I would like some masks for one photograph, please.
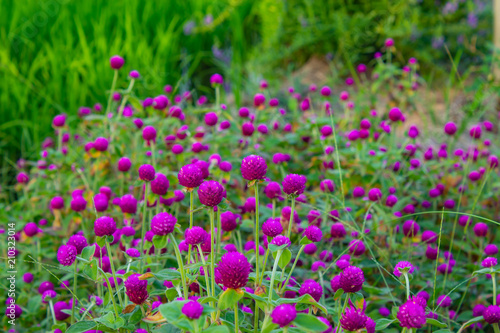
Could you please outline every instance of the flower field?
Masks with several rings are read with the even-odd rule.
[[[418,59],[411,58],[401,66],[393,60],[398,45],[389,37],[369,65],[360,63],[340,87],[309,85],[273,86],[263,79],[242,107],[236,107],[223,89],[228,79],[216,73],[209,78],[209,94],[167,85],[151,96],[138,96],[135,87],[142,80],[141,69],[117,55],[110,58],[106,71],[99,74],[113,79],[106,98],[73,113],[56,115],[52,121],[53,134],[42,142],[37,159],[16,161],[16,198],[3,207],[2,241],[2,273],[17,278],[4,280],[2,329],[6,332],[211,332],[432,332],[499,331],[500,307],[497,286],[498,261],[497,228],[500,215],[498,113],[483,112],[455,119],[449,114],[438,119],[439,127],[424,121],[416,122],[417,105],[426,103]]]

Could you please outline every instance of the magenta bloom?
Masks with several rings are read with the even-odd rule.
[[[238,252],[228,252],[222,256],[217,266],[217,273],[220,282],[224,287],[234,289],[238,289],[246,286],[248,279],[249,274],[251,270],[251,266],[248,261],[246,257],[242,254]]]
[[[382,193],[380,189],[378,188],[374,188],[369,191],[368,196],[369,200],[374,202],[380,200],[382,197]]]
[[[162,236],[168,235],[173,232],[176,224],[177,220],[174,216],[167,212],[163,212],[154,216],[151,221],[151,229],[155,235]]]
[[[139,280],[139,274],[134,274],[129,276],[125,282],[124,285],[126,289],[126,294],[132,303],[139,305],[143,304],[149,296],[147,289],[148,284],[147,280]]]
[[[23,230],[25,234],[29,237],[31,237],[35,236],[38,232],[38,227],[35,222],[30,222],[26,224]]]
[[[201,317],[203,310],[203,306],[199,303],[198,302],[193,300],[194,301],[190,301],[183,305],[181,312],[188,318],[192,320],[195,320]]]
[[[199,199],[202,204],[206,206],[213,207],[218,205],[223,199],[224,189],[220,183],[216,181],[210,180],[211,181],[206,181],[201,184],[198,190]]]
[[[62,197],[58,196],[55,197],[50,200],[50,205],[51,209],[63,209],[64,207],[64,200]]]
[[[21,184],[25,184],[29,182],[29,176],[24,172],[20,172],[17,176],[16,178],[17,182]]]
[[[59,247],[57,254],[57,258],[60,264],[64,266],[70,266],[75,262],[77,253],[77,249],[72,245],[63,245]]]
[[[329,179],[325,179],[320,183],[320,187],[321,191],[328,193],[330,193],[334,191],[335,187],[335,185],[333,181]]]
[[[144,164],[140,166],[138,170],[139,176],[139,178],[143,181],[147,182],[151,182],[155,177],[155,170],[153,166],[149,164]]]
[[[216,125],[218,121],[218,117],[216,113],[214,112],[207,112],[209,113],[205,114],[204,120],[206,125],[211,127]]]
[[[283,232],[283,228],[281,224],[280,218],[270,218],[263,223],[262,228],[264,235],[271,237],[275,237]]]
[[[489,268],[497,265],[497,259],[493,257],[488,257],[483,260],[481,265],[485,268]]]
[[[281,304],[274,309],[271,314],[272,322],[282,327],[288,326],[296,318],[297,314],[297,312],[294,304]]]
[[[118,170],[121,172],[126,172],[130,170],[132,164],[129,158],[127,157],[123,157],[119,159],[118,164]]]
[[[186,229],[185,234],[185,240],[188,245],[196,245],[201,244],[207,239],[208,235],[206,231],[202,228],[198,226],[195,226],[189,229]]]
[[[341,288],[346,292],[355,293],[361,290],[365,280],[363,272],[361,269],[355,266],[347,266],[340,274],[339,283]]]
[[[76,234],[77,235],[72,235],[68,240],[67,245],[71,245],[75,247],[77,251],[77,254],[81,254],[84,248],[88,246],[88,243],[86,238],[82,235]]]
[[[107,139],[103,137],[100,137],[96,138],[93,144],[94,149],[98,151],[103,152],[107,150],[108,148],[109,143],[108,139]]]
[[[345,330],[350,331],[357,331],[365,328],[368,317],[366,315],[363,309],[357,309],[353,304],[351,300],[349,300],[349,307],[347,307],[340,320],[341,327]],[[366,307],[366,302],[365,305]]]
[[[123,213],[135,214],[137,210],[137,200],[134,196],[130,194],[126,194],[120,198],[119,205]]]
[[[426,317],[425,310],[419,303],[416,299],[417,297],[413,297],[405,303],[399,307],[399,310],[397,314],[397,319],[399,320],[401,327],[412,328],[420,328],[425,325],[426,321]]]
[[[153,141],[153,143],[156,139],[157,133],[156,129],[152,126],[147,126],[143,128],[142,135],[144,140],[150,142],[148,141]]]
[[[166,194],[168,190],[170,184],[167,178],[164,174],[160,173],[156,173],[155,179],[151,182],[151,189],[152,193],[156,194],[161,196]]]
[[[283,191],[288,195],[298,196],[304,192],[307,179],[305,176],[296,174],[288,174],[284,179],[282,183]]]
[[[331,228],[330,233],[333,239],[341,239],[345,237],[346,236],[346,232],[345,228],[342,223],[338,222],[333,224],[332,224]]]
[[[183,186],[189,188],[193,188],[197,187],[202,183],[204,178],[201,170],[199,166],[194,164],[189,164],[184,166],[179,170],[178,177],[179,183]]]
[[[415,221],[411,220],[408,220],[404,222],[403,227],[403,234],[407,237],[413,237],[417,235],[420,229],[420,226]]]
[[[237,223],[238,215],[235,214],[229,211],[227,211],[221,214],[221,229],[226,232],[229,232],[233,230],[237,227]]]
[[[95,220],[94,225],[94,231],[96,235],[97,236],[101,237],[106,236],[111,236],[117,230],[116,223],[112,217],[104,216],[102,216]]]
[[[243,178],[249,181],[258,180],[265,178],[267,170],[267,165],[265,160],[261,156],[255,155],[249,155],[242,160],[241,167],[241,173]]]
[[[210,78],[210,83],[212,86],[215,85],[222,85],[224,81],[222,75],[215,73]]]
[[[402,116],[403,116],[401,111],[400,110],[400,109],[395,107],[390,110],[388,116],[391,121],[395,122],[401,120]]]
[[[406,261],[400,261],[395,267],[393,273],[395,275],[398,277],[401,277],[402,275],[402,271],[406,269],[408,274],[412,274],[414,271],[414,267],[410,262]]]
[[[482,315],[483,315],[485,321],[490,324],[494,324],[500,322],[500,307],[496,305],[489,305],[484,311]]]
[[[311,225],[307,227],[304,233],[304,234],[307,238],[308,239],[313,242],[319,242],[322,238],[322,232],[320,228],[314,225]]]
[[[110,64],[111,68],[117,70],[121,68],[124,64],[124,60],[121,56],[117,55],[115,55],[110,58]]]
[[[315,281],[311,279],[304,281],[299,290],[299,295],[302,296],[306,294],[307,294],[311,295],[318,303],[323,293],[323,289],[321,285]]]
[[[289,238],[283,235],[279,235],[275,237],[274,237],[271,242],[272,245],[279,246],[286,245],[286,247],[287,247],[291,246],[291,242]]]

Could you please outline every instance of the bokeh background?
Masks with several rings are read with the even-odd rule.
[[[110,55],[119,54],[125,58],[127,69],[139,69],[143,78],[137,86],[139,96],[152,96],[160,94],[164,85],[170,84],[180,91],[195,90],[210,96],[208,77],[218,71],[227,78],[226,92],[236,107],[245,104],[245,91],[254,88],[262,78],[283,86],[296,80],[309,83],[334,85],[349,76],[355,76],[355,66],[360,63],[370,64],[386,38],[394,38],[397,48],[394,60],[404,63],[412,56],[418,59],[422,77],[428,85],[439,87],[445,95],[459,76],[461,81],[466,75],[475,71],[489,72],[493,23],[492,1],[482,0],[254,0],[112,1],[90,0],[0,0],[0,139],[1,167],[4,183],[9,169],[20,156],[31,157],[48,133],[52,133],[51,122],[53,116],[60,113],[76,115],[78,108],[105,102],[112,78],[107,69]]]

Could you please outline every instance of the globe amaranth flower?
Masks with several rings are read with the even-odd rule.
[[[75,262],[77,254],[77,250],[75,246],[71,245],[63,245],[59,247],[57,254],[57,258],[60,264],[64,266],[70,266]]]
[[[130,194],[126,194],[121,197],[119,203],[120,209],[121,209],[123,213],[135,214],[137,211],[137,200],[134,196]]]
[[[169,186],[169,182],[167,178],[164,174],[160,173],[156,173],[155,179],[151,181],[151,189],[152,193],[159,195],[164,195],[167,193]]]
[[[323,294],[323,289],[321,285],[315,281],[311,279],[309,279],[305,281],[304,282],[299,289],[299,295],[302,296],[306,294],[308,294],[311,296],[318,302]]]
[[[241,173],[243,178],[249,181],[258,180],[265,178],[267,171],[267,164],[264,158],[260,156],[256,155],[249,155],[242,160],[241,167]]]
[[[320,253],[319,258],[324,262],[331,262],[333,259],[333,253],[327,250],[324,250]]]
[[[182,167],[181,168],[178,173],[178,179],[180,184],[185,187],[190,188],[195,188],[199,186],[203,181],[204,177],[202,171],[198,165],[193,164],[189,164]]]
[[[26,235],[26,236],[31,237],[35,236],[39,231],[39,229],[35,222],[30,222],[26,224],[23,230]]]
[[[185,240],[188,245],[196,245],[201,244],[207,239],[208,235],[208,234],[203,228],[196,226],[193,227],[189,229],[186,229],[185,234]]]
[[[174,216],[167,212],[163,212],[156,215],[152,218],[151,223],[151,229],[155,235],[162,236],[168,235],[174,231],[177,220]]]
[[[343,329],[349,331],[357,331],[362,329],[366,327],[367,317],[365,313],[365,309],[357,309],[353,304],[351,300],[349,300],[349,307],[347,307],[340,320],[340,324]],[[364,306],[366,308],[366,302]]]
[[[139,178],[143,181],[147,182],[151,182],[155,177],[155,170],[153,166],[149,164],[144,164],[140,166],[138,170],[139,176]]]
[[[488,257],[484,259],[481,264],[483,268],[489,268],[497,265],[497,259],[493,257]]]
[[[405,303],[399,307],[399,310],[397,314],[397,319],[399,320],[401,327],[410,328],[420,328],[425,325],[426,321],[426,316],[425,309],[417,302],[412,298]]]
[[[96,235],[97,236],[101,237],[106,236],[111,236],[117,230],[116,223],[112,217],[104,216],[101,217],[95,220],[94,225],[94,231]]]
[[[338,222],[331,225],[330,233],[333,239],[341,239],[345,237],[346,236],[346,232],[345,228],[342,223]]]
[[[447,308],[451,306],[452,302],[451,298],[449,296],[445,295],[440,295],[437,300],[437,306],[440,307]]]
[[[198,302],[193,300],[188,302],[184,304],[181,311],[186,317],[192,320],[195,320],[201,317],[203,310],[203,306],[199,303]]]
[[[110,64],[111,68],[117,70],[121,68],[124,64],[124,60],[121,56],[117,55],[115,55],[110,58]]]
[[[238,289],[246,286],[251,269],[251,266],[248,261],[246,257],[242,254],[238,252],[228,252],[222,256],[217,266],[217,273],[220,282],[224,287],[234,289]]]
[[[227,211],[221,214],[221,229],[226,232],[229,232],[233,230],[237,227],[237,223],[238,215],[234,214],[233,212]]]
[[[408,220],[404,222],[403,227],[403,234],[407,237],[413,237],[417,235],[420,229],[420,227],[418,223],[412,220]]]
[[[23,279],[24,283],[27,283],[28,284],[32,282],[34,278],[33,274],[29,272],[28,272],[23,275]]]
[[[311,225],[307,227],[304,233],[305,237],[307,237],[307,239],[313,242],[319,242],[322,238],[322,232],[320,228],[314,225]]]
[[[273,310],[271,314],[272,322],[275,324],[279,325],[281,327],[285,327],[291,324],[295,319],[297,315],[297,312],[294,304],[283,304],[279,305]]]
[[[359,268],[355,266],[349,266],[341,271],[339,281],[340,287],[345,291],[343,292],[355,293],[361,290],[365,280],[363,271]]]
[[[21,184],[25,184],[29,182],[29,177],[26,173],[22,172],[20,172],[17,176],[16,178],[17,182]]]
[[[123,157],[118,160],[118,162],[117,167],[120,172],[125,172],[129,171],[132,165],[131,160],[127,157]]]
[[[366,250],[366,246],[364,244],[362,240],[356,239],[354,239],[350,241],[349,246],[349,251],[350,253],[355,255],[358,256],[362,255]]]
[[[280,218],[270,218],[263,223],[262,228],[264,235],[271,237],[275,237],[283,232],[283,227],[281,223]]]
[[[393,272],[395,276],[399,277],[403,276],[402,275],[403,270],[406,270],[408,274],[412,274],[414,271],[414,267],[410,262],[406,261],[401,261],[396,264],[396,265]]]
[[[156,135],[157,135],[156,129],[152,126],[147,126],[143,128],[142,135],[144,140],[150,142],[148,141],[153,141],[153,143],[156,139]]]
[[[280,196],[281,196],[281,187],[279,183],[275,182],[269,182],[269,183],[264,189],[264,194],[270,199],[274,199]]]
[[[126,294],[132,303],[139,305],[143,304],[149,296],[147,289],[148,284],[147,280],[139,280],[139,274],[134,274],[129,276],[125,282],[124,285],[126,289]]]
[[[78,212],[85,210],[87,205],[87,202],[83,196],[79,196],[79,195],[73,197],[70,203],[70,206],[73,211]]]
[[[284,247],[286,248],[290,246],[291,246],[291,242],[289,238],[283,235],[279,235],[275,237],[272,240],[270,244],[277,246],[287,245]]]
[[[206,206],[213,207],[218,205],[222,201],[224,192],[224,188],[220,183],[216,181],[210,180],[211,181],[206,181],[201,184],[198,190],[198,195],[201,203]]]
[[[109,143],[108,139],[107,139],[103,137],[100,137],[96,138],[93,144],[93,148],[98,151],[103,152],[107,150],[108,148]]]
[[[307,179],[304,175],[292,174],[286,175],[282,183],[283,191],[288,195],[292,195],[297,196],[303,193],[305,189],[305,186]]]
[[[126,250],[126,254],[130,257],[131,257],[135,258],[140,257],[140,251],[134,248],[130,248]]]
[[[38,289],[38,293],[41,294],[48,290],[54,290],[54,284],[52,282],[48,281],[45,281],[41,283]]]
[[[62,197],[58,196],[55,197],[50,200],[50,205],[51,209],[58,210],[63,209],[64,207],[64,200]]]
[[[321,181],[320,186],[321,191],[326,193],[330,193],[334,191],[335,187],[335,185],[333,181],[329,179],[324,179],[326,180]]]
[[[482,314],[485,321],[490,324],[494,324],[500,322],[500,307],[496,305],[491,305],[486,308]]]

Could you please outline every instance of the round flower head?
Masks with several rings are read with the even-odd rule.
[[[150,141],[155,141],[156,139],[157,134],[156,129],[152,126],[147,126],[143,128],[142,135],[144,140],[149,142]]]
[[[299,289],[299,295],[302,296],[306,294],[307,294],[311,295],[318,303],[323,293],[323,289],[321,285],[315,281],[311,279],[305,281],[304,282]]]
[[[150,182],[155,179],[155,170],[153,166],[148,164],[143,164],[138,168],[139,177],[142,181],[149,182]]]
[[[206,181],[201,184],[198,190],[199,199],[202,204],[206,206],[213,207],[218,205],[223,199],[224,189],[220,183],[216,181],[210,180],[211,181]]]
[[[403,271],[407,271],[408,274],[412,274],[414,271],[414,267],[410,262],[406,261],[401,261],[399,262],[398,262],[394,269],[393,273],[398,277],[401,277],[403,273]]]
[[[284,179],[282,183],[283,191],[288,195],[292,195],[297,196],[303,193],[305,189],[305,186],[307,179],[305,176],[296,174],[288,174]]]
[[[340,324],[343,329],[347,331],[357,331],[365,328],[368,317],[364,314],[364,309],[357,309],[353,304],[351,300],[349,300],[349,307],[347,307],[340,320]],[[366,307],[366,302],[365,305]]]
[[[110,58],[110,64],[111,68],[117,70],[121,68],[124,64],[124,60],[121,56],[117,55],[115,55]]]
[[[33,274],[29,272],[28,272],[23,275],[23,279],[24,283],[27,283],[28,284],[32,282],[34,278]]]
[[[281,246],[286,244],[286,248],[287,247],[291,246],[291,242],[289,238],[283,235],[278,235],[272,239],[271,244],[277,246]]]
[[[474,226],[473,230],[475,235],[478,237],[484,237],[487,235],[488,231],[488,225],[484,223],[476,223]]]
[[[320,187],[321,191],[330,193],[334,191],[335,185],[333,181],[329,179],[325,179],[320,183]]]
[[[381,190],[377,188],[374,188],[370,190],[368,194],[368,197],[370,201],[377,201],[381,199],[382,195],[382,194]]]
[[[279,325],[281,327],[285,327],[292,323],[292,321],[296,318],[297,314],[297,312],[294,304],[281,304],[274,309],[271,314],[272,322],[275,324]]]
[[[481,265],[485,268],[489,268],[497,265],[498,263],[496,258],[492,257],[488,257],[483,260]]]
[[[95,139],[93,146],[95,150],[102,152],[106,151],[108,148],[109,143],[108,139],[107,139],[103,137],[99,137]]]
[[[241,167],[241,173],[243,178],[249,181],[258,180],[265,178],[267,171],[267,165],[265,160],[261,156],[255,155],[249,155],[242,160]]]
[[[214,112],[207,112],[209,113],[205,114],[204,120],[206,125],[211,127],[216,125],[218,121],[218,117],[216,113]]]
[[[55,209],[59,210],[64,208],[64,200],[62,197],[58,196],[55,197],[50,200],[50,205],[51,209]]]
[[[440,295],[437,300],[437,306],[440,307],[447,308],[451,306],[452,302],[451,298],[449,296],[445,295]]]
[[[87,201],[81,196],[77,196],[73,197],[70,203],[70,206],[73,211],[78,212],[85,210],[87,205]]]
[[[319,242],[322,238],[322,232],[320,228],[314,225],[311,225],[307,227],[304,233],[305,237],[311,241],[314,242]]]
[[[192,320],[195,320],[201,317],[203,310],[203,306],[199,303],[198,302],[193,300],[194,301],[190,301],[183,305],[181,312],[188,318]]]
[[[397,314],[397,319],[399,320],[401,327],[410,328],[420,328],[425,325],[426,321],[426,317],[425,310],[413,297],[405,303],[399,307],[399,310]]]
[[[96,235],[100,237],[113,235],[116,231],[117,230],[116,223],[112,217],[104,216],[101,217],[95,220],[94,225],[94,231]]]
[[[238,252],[228,252],[222,256],[217,266],[217,274],[218,274],[220,283],[226,288],[237,289],[245,287],[248,281],[248,277],[251,270],[251,266],[248,261],[246,257],[242,254]]]
[[[35,236],[38,232],[38,227],[35,222],[30,222],[26,224],[23,230],[26,235],[26,236],[31,237]]]
[[[340,274],[339,283],[341,288],[346,292],[355,293],[361,290],[365,280],[363,272],[361,269],[355,266],[347,266]]]
[[[417,235],[420,229],[420,227],[415,221],[411,220],[408,220],[404,222],[403,227],[403,234],[407,237],[413,237]]]
[[[275,237],[283,232],[283,228],[280,221],[280,218],[270,218],[263,223],[262,228],[264,235],[271,237]]]
[[[281,196],[281,187],[279,183],[275,182],[270,182],[264,189],[264,194],[270,199],[274,199],[280,196]]]
[[[124,285],[126,289],[126,294],[132,303],[139,305],[143,304],[147,299],[149,295],[147,291],[147,287],[148,283],[147,280],[139,280],[139,274],[134,274],[129,276],[125,282]]]
[[[119,159],[117,167],[120,172],[126,172],[130,170],[132,164],[130,159],[127,157],[123,157]]]
[[[494,244],[489,244],[485,247],[484,252],[485,254],[490,256],[495,255],[498,253],[498,247]]]
[[[401,120],[402,116],[403,116],[401,111],[400,110],[400,109],[395,107],[390,110],[388,116],[390,120],[395,122]]]
[[[424,242],[430,244],[436,242],[438,238],[438,236],[435,232],[430,230],[427,230],[422,233],[422,242]]]
[[[483,314],[482,314],[485,321],[490,324],[494,324],[500,322],[500,307],[496,305],[490,305],[484,310]]]
[[[366,247],[362,240],[357,239],[353,239],[349,244],[349,251],[350,253],[356,255],[354,256],[359,256],[366,252]]]
[[[210,83],[212,86],[215,85],[222,85],[224,81],[222,75],[215,73],[210,78]]]
[[[196,226],[193,227],[189,229],[186,229],[185,234],[185,240],[188,245],[196,245],[201,244],[207,239],[208,235],[206,231],[203,228]]]
[[[29,182],[29,177],[26,173],[22,172],[20,172],[17,176],[16,178],[17,182],[21,184],[25,184]]]
[[[70,266],[75,262],[77,254],[77,250],[75,246],[71,245],[63,245],[59,247],[57,254],[57,258],[60,264],[64,266]]]
[[[159,195],[164,195],[166,194],[169,187],[169,182],[167,178],[164,174],[160,173],[156,173],[155,179],[151,182],[151,189],[152,193]]]
[[[82,235],[76,234],[77,235],[72,235],[68,240],[67,245],[71,245],[75,247],[77,251],[77,254],[81,254],[84,248],[88,246],[88,243],[86,238]]]
[[[183,186],[189,188],[194,188],[199,186],[203,181],[203,174],[201,170],[197,165],[193,164],[189,164],[184,166],[179,170],[178,177],[179,183]]]
[[[226,232],[229,232],[237,228],[237,223],[238,215],[235,214],[229,211],[227,211],[221,214],[221,229]]]
[[[162,236],[167,235],[173,232],[176,224],[177,220],[174,216],[167,212],[163,212],[156,215],[152,218],[151,223],[151,229],[155,235]]]
[[[54,290],[54,284],[52,282],[48,281],[45,281],[41,283],[38,289],[38,293],[41,294],[48,290]]]
[[[46,290],[42,295],[42,303],[47,304],[48,304],[50,300],[54,299],[57,295],[57,293],[53,290]]]
[[[140,251],[134,248],[130,248],[126,250],[126,254],[130,257],[131,257],[135,258],[140,257]]]
[[[330,233],[333,239],[341,239],[345,237],[346,236],[346,232],[345,228],[342,223],[338,222],[336,223],[334,223],[331,227]]]
[[[119,205],[123,213],[135,214],[137,210],[137,200],[134,196],[130,194],[126,194],[120,198]]]

